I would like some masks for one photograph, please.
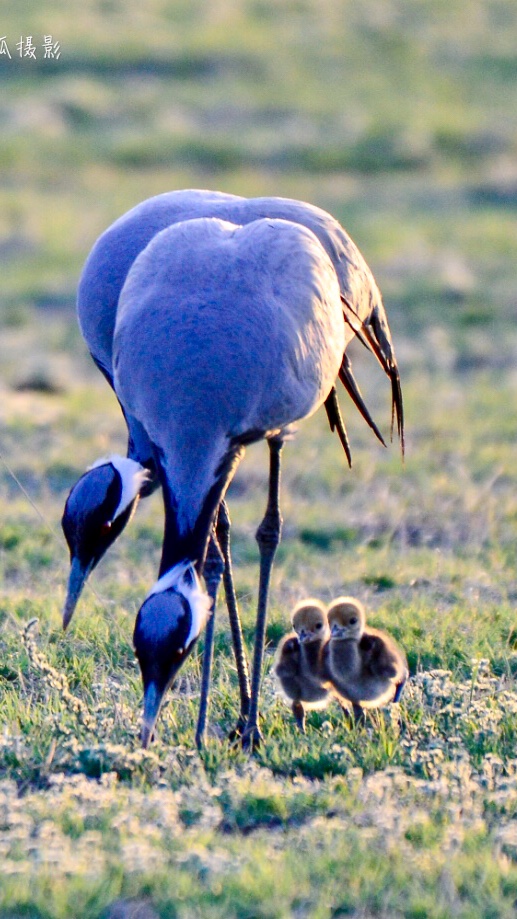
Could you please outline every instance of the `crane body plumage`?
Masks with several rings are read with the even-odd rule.
[[[78,288],[78,319],[83,336],[94,359],[108,377],[112,377],[112,363],[113,337],[119,296],[129,270],[138,255],[158,232],[173,224],[201,217],[215,217],[241,226],[263,218],[283,219],[305,226],[315,234],[334,265],[342,293],[361,321],[366,321],[374,312],[387,337],[391,341],[381,295],[371,271],[356,245],[337,220],[323,210],[305,202],[279,197],[245,198],[230,194],[205,190],[189,189],[164,193],[144,201],[119,218],[99,237],[85,264]],[[353,329],[346,327],[346,344],[353,338]]]
[[[258,221],[241,228],[213,219],[180,223],[158,234],[134,263],[121,295],[115,335],[115,385],[118,396],[130,414],[141,423],[167,471],[167,486],[175,503],[179,537],[192,532],[206,498],[238,448],[249,441],[284,431],[287,426],[315,410],[325,399],[339,370],[344,346],[344,330],[338,283],[331,263],[310,230],[284,221]],[[179,543],[175,549],[181,561],[183,549]]]
[[[234,440],[244,442],[281,431],[298,417],[303,417],[322,402],[336,375],[341,361],[344,339],[339,290],[332,266],[311,233],[296,225],[278,221],[262,221],[241,228],[218,220],[195,220],[176,225],[158,235],[136,261],[121,295],[115,340],[116,391],[125,405],[144,425],[153,442],[164,448],[192,428],[192,448],[200,463],[216,467]],[[184,469],[194,493],[201,486],[197,470]],[[216,459],[207,456],[207,427],[216,435],[217,444],[211,444]],[[163,412],[168,414],[172,428],[163,433]]]

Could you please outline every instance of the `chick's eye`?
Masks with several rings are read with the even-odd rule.
[[[351,617],[349,621],[350,624],[356,624],[357,622],[357,618],[355,617]]]
[[[320,622],[319,621],[316,625],[316,629],[321,629],[322,627],[322,623]]]

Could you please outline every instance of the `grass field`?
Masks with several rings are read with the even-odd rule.
[[[47,0],[2,6],[0,26],[13,56],[0,55],[0,585],[0,918],[23,919],[306,919],[495,919],[514,916],[517,905],[517,461],[517,326],[514,309],[517,274],[517,9],[508,0],[363,0],[318,0],[198,2],[91,0],[78,6]],[[383,291],[403,376],[407,431],[406,463],[395,445],[382,449],[341,394],[355,462],[350,472],[321,412],[304,424],[284,452],[283,499],[284,533],[273,578],[262,710],[265,747],[251,760],[224,740],[237,717],[237,687],[223,602],[219,605],[209,741],[201,756],[194,748],[202,643],[185,669],[161,716],[156,744],[145,754],[138,747],[141,682],[130,641],[136,611],[157,573],[163,529],[160,495],[142,502],[131,525],[95,573],[66,636],[59,623],[69,562],[59,522],[68,490],[87,465],[105,453],[125,450],[124,427],[115,399],[89,360],[76,327],[73,299],[81,266],[96,236],[124,210],[154,193],[187,186],[305,198],[329,210],[342,221],[364,253]],[[327,601],[340,593],[356,594],[366,603],[372,624],[388,629],[406,649],[412,676],[400,706],[373,714],[364,729],[346,726],[337,707],[309,715],[307,736],[298,736],[269,670],[293,604],[309,593]],[[236,584],[248,648],[252,647],[258,568],[255,534],[266,499],[267,448],[250,447],[229,493]],[[357,345],[351,348],[354,366],[377,422],[389,434],[389,394],[383,376]],[[19,59],[15,45],[23,35],[40,44],[47,33],[62,45],[60,60]]]

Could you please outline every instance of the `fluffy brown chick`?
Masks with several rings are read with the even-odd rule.
[[[407,661],[404,653],[387,633],[367,626],[364,606],[353,597],[340,597],[331,603],[327,611],[330,639],[325,647],[322,669],[324,675],[341,698],[352,703],[356,720],[364,720],[363,708],[374,708],[399,699],[408,674]]]
[[[322,669],[323,649],[330,636],[325,608],[318,600],[310,599],[298,604],[293,611],[292,620],[294,631],[285,636],[280,644],[274,669],[286,696],[292,703],[292,711],[300,730],[305,734],[305,709],[324,708],[330,699],[329,693],[322,680]]]

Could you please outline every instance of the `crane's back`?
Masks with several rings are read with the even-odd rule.
[[[261,220],[241,227],[216,219],[200,219],[177,224],[159,233],[135,261],[121,294],[115,334],[115,373],[117,390],[126,409],[153,430],[167,416],[169,426],[187,429],[194,413],[199,427],[206,425],[234,437],[253,429],[265,433],[280,429],[315,410],[325,399],[339,370],[345,342],[338,280],[330,260],[311,230],[283,220]]]
[[[92,355],[107,375],[111,378],[113,333],[119,295],[131,266],[138,255],[158,232],[175,223],[202,217],[213,217],[243,225],[262,218],[284,219],[306,226],[316,235],[334,264],[343,294],[362,318],[366,319],[374,307],[382,309],[381,296],[369,268],[355,244],[338,222],[330,214],[308,203],[281,197],[265,197],[252,199],[206,190],[187,189],[168,192],[143,201],[113,223],[97,240],[86,261],[79,284],[77,309],[80,327]]]

